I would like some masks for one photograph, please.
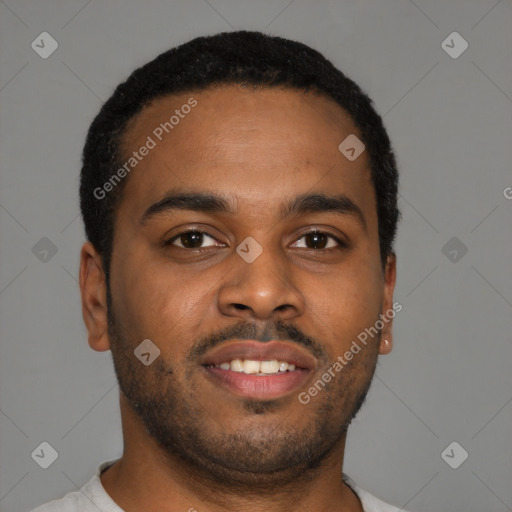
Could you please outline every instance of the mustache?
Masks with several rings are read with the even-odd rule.
[[[261,327],[253,323],[243,323],[230,326],[211,335],[204,336],[196,340],[188,354],[187,359],[189,362],[199,358],[218,345],[232,339],[249,340],[254,340],[262,342],[267,342],[273,340],[284,340],[293,342],[303,346],[307,349],[320,361],[327,361],[328,357],[321,344],[311,337],[308,336],[295,326],[288,325],[281,321],[266,323]]]

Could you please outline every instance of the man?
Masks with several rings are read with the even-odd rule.
[[[41,507],[36,511],[260,511],[399,511],[356,486],[341,472],[347,428],[364,401],[379,355],[391,351],[396,262],[393,248],[397,219],[397,170],[386,132],[368,97],[324,57],[303,44],[254,32],[234,32],[199,38],[167,52],[134,72],[114,93],[91,125],[84,150],[80,194],[87,239],[81,251],[80,279],[83,313],[91,348],[98,351],[111,350],[119,384],[124,448],[121,459],[106,462],[82,489]]]

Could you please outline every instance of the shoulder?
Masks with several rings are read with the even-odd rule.
[[[85,506],[90,506],[90,501],[88,504],[83,501],[88,499],[78,491],[70,492],[60,499],[55,500],[39,506],[30,512],[73,512],[81,510],[88,510]]]
[[[359,498],[364,512],[408,512],[402,508],[399,508],[384,502],[367,491],[362,489],[347,475],[343,473],[343,480]]]
[[[30,512],[98,512],[99,509],[103,512],[123,512],[121,508],[114,502],[106,492],[101,483],[100,476],[101,472],[116,461],[109,461],[100,465],[95,475],[80,489],[76,491],[70,492],[61,498],[39,506]]]
[[[378,498],[374,496],[368,492],[354,485],[353,484],[353,489],[359,497],[361,501],[363,508],[364,512],[407,512],[406,510],[399,508],[384,502]]]

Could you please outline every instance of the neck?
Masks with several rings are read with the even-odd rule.
[[[329,509],[334,512],[362,512],[360,501],[349,487],[342,481],[342,469],[346,435],[340,442],[324,459],[319,467],[304,473],[303,478],[285,482],[276,489],[275,485],[266,490],[259,486],[257,491],[236,492],[233,488],[224,488],[177,459],[163,453],[162,448],[147,432],[142,422],[121,394],[120,400],[124,443],[123,457],[101,475],[101,481],[108,494],[126,512],[133,512],[143,509],[149,512],[169,512],[179,510],[213,512],[244,510],[248,512],[265,511],[271,512],[286,509],[302,509],[315,512]]]

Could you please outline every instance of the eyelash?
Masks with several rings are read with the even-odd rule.
[[[217,241],[215,237],[206,231],[201,230],[197,229],[190,229],[181,232],[175,235],[170,239],[164,242],[165,247],[174,245],[173,242],[178,239],[182,236],[191,233],[205,235]],[[316,234],[327,235],[329,239],[333,239],[338,245],[338,248],[344,248],[348,247],[348,244],[344,242],[337,237],[330,233],[325,231],[316,230],[312,230],[302,234],[296,241],[300,240],[306,236],[312,234]],[[210,249],[208,248],[210,247],[190,248],[175,246],[189,251],[197,251],[199,252]],[[304,248],[318,252],[322,251],[326,251],[336,249],[336,247],[331,247],[327,248],[321,249],[316,249]]]

